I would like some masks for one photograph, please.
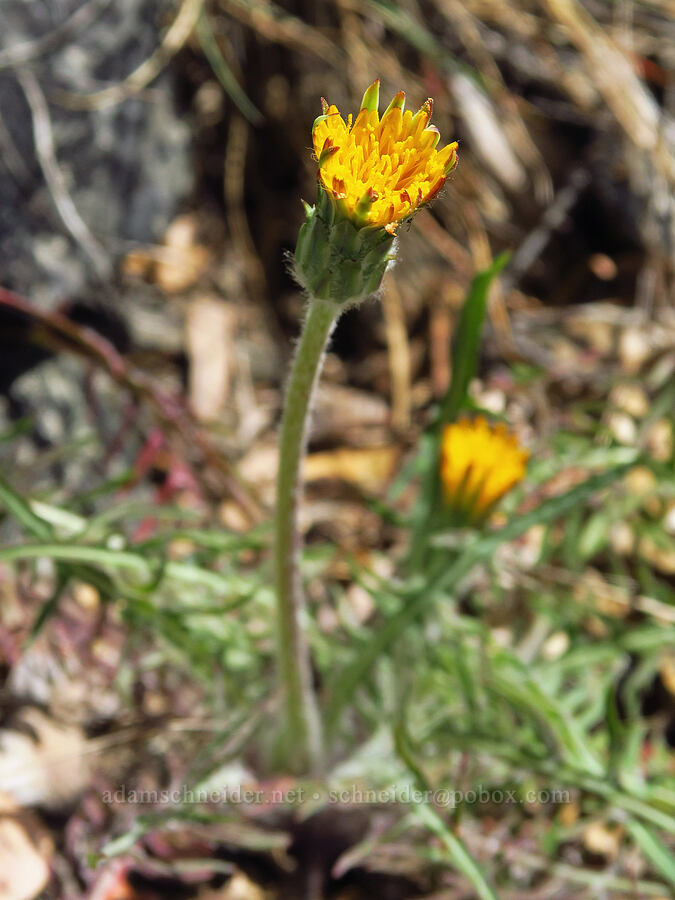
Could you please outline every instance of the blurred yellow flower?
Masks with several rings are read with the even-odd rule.
[[[404,109],[405,93],[397,93],[380,119],[378,109],[380,84],[378,79],[365,91],[360,111],[353,124],[351,112],[345,122],[337,107],[322,100],[323,114],[316,119],[312,132],[314,151],[319,164],[319,175],[322,186],[341,207],[345,215],[359,227],[370,225],[383,227],[393,234],[397,225],[437,195],[445,183],[447,176],[457,163],[457,142],[450,144],[440,150],[435,149],[440,137],[437,127],[429,125],[433,102],[429,98],[416,114]]]
[[[446,503],[467,523],[475,523],[484,519],[496,502],[524,477],[529,453],[520,446],[515,436],[511,435],[503,424],[490,425],[484,417],[478,417],[473,421],[462,419],[445,427],[442,437],[441,454],[441,477]]]

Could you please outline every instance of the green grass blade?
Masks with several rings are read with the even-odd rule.
[[[263,116],[238,83],[234,74],[223,57],[212,29],[205,13],[203,11],[197,22],[196,33],[203,51],[223,89],[245,118],[253,125],[260,125],[264,120]]]
[[[0,477],[0,501],[11,515],[32,535],[37,539],[48,540],[53,534],[51,525],[38,516],[31,508],[29,504]]]
[[[158,567],[163,564],[162,558],[146,559],[143,555],[126,550],[113,550],[108,548],[52,543],[14,545],[0,549],[0,561],[8,562],[23,559],[51,558],[56,561],[87,563],[117,570],[130,571],[150,583],[155,583]],[[248,593],[249,583],[240,577],[229,577],[193,564],[170,561],[163,566],[163,576],[188,584],[205,586],[219,593]]]
[[[463,842],[448,826],[432,806],[424,800],[412,803],[413,812],[428,829],[439,838],[448,854],[449,862],[467,877],[475,889],[479,900],[498,900],[498,898],[484,877],[478,865],[469,852]],[[394,731],[395,746],[398,754],[413,776],[420,792],[427,796],[432,793],[428,781],[414,760],[408,746],[403,726],[400,722]]]
[[[629,819],[626,823],[627,831],[653,866],[655,870],[667,879],[671,886],[675,886],[675,856],[671,851],[654,833],[649,827],[640,822]]]
[[[545,500],[539,507],[519,516],[513,517],[504,528],[488,534],[471,545],[454,561],[426,585],[407,596],[403,608],[381,627],[352,663],[341,674],[334,685],[328,711],[328,725],[334,727],[338,716],[378,657],[421,615],[439,593],[446,590],[466,576],[474,566],[489,559],[502,543],[516,539],[535,525],[553,522],[576,508],[596,492],[611,485],[636,464],[639,457],[636,452],[633,460],[591,477],[564,494]]]
[[[477,864],[466,848],[464,844],[451,830],[432,807],[425,803],[419,803],[414,808],[414,812],[425,826],[440,839],[448,853],[450,862],[470,880],[480,900],[499,900],[497,896],[485,879]]]
[[[470,383],[476,371],[482,331],[486,314],[490,286],[495,278],[502,270],[509,260],[509,253],[501,253],[492,264],[474,277],[461,311],[455,340],[453,344],[452,367],[452,381],[440,407],[440,420],[444,423],[453,421],[465,403]]]
[[[29,416],[25,416],[10,425],[7,429],[0,433],[0,445],[10,443],[18,437],[30,432],[34,425],[33,419]]]
[[[39,543],[8,546],[0,549],[0,561],[12,561],[24,559],[50,558],[56,561],[85,562],[117,569],[132,571],[149,579],[153,574],[153,570],[149,563],[142,557],[126,551],[95,547],[53,543]]]
[[[28,644],[35,639],[45,624],[56,613],[61,598],[70,578],[76,577],[95,586],[103,598],[113,596],[113,585],[108,576],[85,564],[57,564],[57,583],[52,595],[43,605],[31,629],[28,639]],[[26,501],[0,477],[0,500],[21,525],[35,537],[46,542],[54,538],[54,529],[52,523],[36,513],[30,504]],[[34,504],[39,509],[50,510],[43,504]]]
[[[586,744],[583,735],[583,731],[572,717],[561,708],[554,698],[550,697],[536,684],[529,680],[525,672],[514,671],[511,678],[501,666],[501,670],[491,678],[491,688],[500,696],[508,701],[515,709],[524,711],[525,715],[533,718],[542,724],[553,738],[561,757],[577,769],[599,777],[605,770],[599,760]]]
[[[366,0],[365,7],[371,10],[375,21],[381,21],[394,33],[399,35],[426,58],[432,59],[444,70],[449,73],[460,71],[464,73],[480,86],[484,83],[479,71],[452,55],[448,49],[439,41],[431,30],[420,23],[406,11],[401,8],[402,4],[385,0]]]

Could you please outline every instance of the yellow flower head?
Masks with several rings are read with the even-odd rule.
[[[378,109],[380,84],[378,79],[365,92],[359,112],[354,123],[350,112],[346,123],[336,107],[322,100],[323,114],[316,119],[313,128],[313,146],[319,165],[319,176],[322,187],[340,203],[345,213],[358,227],[369,225],[383,227],[393,234],[398,224],[436,196],[445,183],[447,176],[457,163],[457,142],[450,144],[439,150],[435,149],[440,137],[437,127],[429,125],[433,102],[429,98],[416,114],[404,109],[405,95],[402,91],[396,94],[380,119]]]
[[[503,424],[490,425],[484,417],[478,417],[473,421],[462,419],[445,427],[442,438],[441,455],[441,477],[446,501],[451,508],[462,516],[465,521],[474,523],[483,520],[497,501],[524,477],[529,453],[520,446],[515,436],[509,434]]]

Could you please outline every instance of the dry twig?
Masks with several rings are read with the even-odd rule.
[[[158,76],[169,61],[186,43],[196,24],[202,9],[204,0],[184,0],[173,23],[166,33],[160,45],[151,56],[147,59],[122,82],[88,94],[78,94],[60,90],[52,92],[54,99],[67,108],[79,110],[92,110],[112,106],[140,92]]]
[[[35,146],[39,163],[56,208],[67,230],[83,250],[93,265],[98,276],[103,280],[107,279],[112,271],[110,259],[90,231],[76,207],[68,190],[65,179],[56,159],[53,135],[47,104],[43,93],[34,74],[28,69],[17,70],[17,78],[22,88],[31,111]]]
[[[674,123],[664,121],[657,104],[635,72],[632,62],[607,33],[576,0],[540,0],[556,21],[564,26],[573,44],[578,48],[591,72],[595,84],[629,139],[638,147],[649,152],[656,168],[671,184],[675,184],[675,148],[673,139]]]
[[[68,18],[49,33],[38,38],[36,40],[15,45],[0,51],[0,70],[25,64],[33,60],[41,58],[67,41],[72,37],[77,35],[95,19],[96,15],[108,6],[111,0],[89,0]]]
[[[94,361],[107,371],[114,380],[123,385],[134,394],[148,400],[160,422],[170,429],[172,436],[181,441],[188,454],[192,455],[195,449],[201,458],[199,464],[194,470],[203,484],[204,467],[208,466],[222,476],[222,487],[240,506],[250,521],[255,523],[263,520],[263,511],[252,490],[238,478],[225,458],[212,444],[208,436],[196,423],[180,397],[169,396],[158,389],[154,381],[125,360],[111,343],[94,331],[70,321],[67,317],[57,312],[44,312],[13,292],[0,288],[0,306],[5,306],[38,321],[59,340],[64,348],[78,353]]]

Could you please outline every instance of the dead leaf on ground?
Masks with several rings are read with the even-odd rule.
[[[659,671],[663,684],[671,695],[675,697],[675,653],[668,653],[663,656],[659,667]]]
[[[227,304],[213,296],[203,296],[192,301],[188,307],[186,319],[186,346],[189,363],[189,397],[191,407],[199,421],[210,421],[218,418],[228,397],[234,365],[232,353],[234,345],[236,325],[236,312]]]
[[[48,862],[30,838],[24,825],[16,818],[9,816],[0,818],[0,900],[33,900],[47,885],[50,875]]]
[[[335,450],[310,454],[306,460],[305,475],[307,481],[314,481],[322,479],[338,479],[354,485],[367,493],[376,494],[382,493],[394,475],[400,456],[400,451],[394,447],[373,447],[354,449],[341,447]]]
[[[632,607],[630,594],[621,588],[606,581],[600,572],[594,569],[586,569],[573,589],[573,595],[579,603],[588,604],[603,615],[615,618],[625,618],[630,612]]]
[[[609,402],[614,405],[623,412],[639,420],[648,414],[650,407],[650,403],[648,395],[641,385],[633,383],[622,383],[615,386],[610,393],[609,398]]]
[[[564,321],[563,326],[566,332],[573,337],[583,340],[587,345],[601,356],[607,356],[612,353],[615,342],[615,329],[611,322],[592,318],[587,315],[574,313]]]
[[[257,441],[239,462],[237,469],[240,476],[245,482],[255,485],[258,496],[263,502],[272,503],[274,496],[279,454],[276,442]]]
[[[197,900],[265,900],[269,895],[258,885],[249,879],[246,875],[241,872],[237,872],[221,889],[217,890],[208,889],[199,893]]]
[[[601,822],[592,822],[584,829],[583,839],[584,845],[589,852],[612,859],[616,858],[618,853],[623,833],[621,826],[610,826]]]
[[[570,801],[570,802],[563,804],[560,809],[559,816],[560,823],[565,827],[569,828],[577,822],[580,814],[579,804],[575,801]]]
[[[472,139],[472,147],[481,160],[508,189],[515,192],[523,190],[527,183],[527,174],[504,129],[504,110],[493,104],[486,93],[475,85],[474,81],[461,72],[457,72],[451,79],[450,84],[453,96],[457,103],[459,112]]]
[[[0,731],[0,789],[22,806],[40,805],[50,809],[59,809],[72,803],[87,786],[90,774],[86,754],[86,740],[80,728],[59,724],[51,720],[36,708],[28,708],[22,711],[16,725],[24,730],[5,728]]]
[[[189,213],[177,217],[169,226],[165,234],[163,247],[140,248],[128,254],[123,263],[123,270],[128,275],[145,278],[155,282],[167,293],[180,293],[195,283],[206,269],[212,258],[208,250],[197,241],[197,217]]]
[[[651,424],[647,430],[645,442],[648,450],[656,460],[664,462],[669,460],[673,453],[674,437],[672,424],[665,418],[660,418]]]
[[[339,385],[324,384],[319,387],[310,435],[311,440],[345,440],[362,442],[357,430],[388,426],[390,415],[389,406],[383,399],[367,392]]]
[[[89,896],[89,900],[140,900],[139,896],[131,886],[127,879],[130,869],[130,863],[123,859],[118,859],[107,865],[99,875]]]
[[[619,340],[619,355],[622,367],[625,372],[632,375],[637,374],[651,354],[652,350],[648,337],[641,329],[630,327],[624,330]]]
[[[357,550],[377,546],[381,538],[382,522],[379,516],[371,510],[365,509],[361,503],[341,502],[330,500],[316,500],[308,499],[300,509],[300,529],[305,533],[311,528],[318,528],[325,535],[344,549]]]
[[[666,547],[661,545],[648,535],[643,535],[640,540],[639,545],[639,552],[642,558],[648,562],[658,570],[664,574],[669,575],[675,575],[675,549]]]

